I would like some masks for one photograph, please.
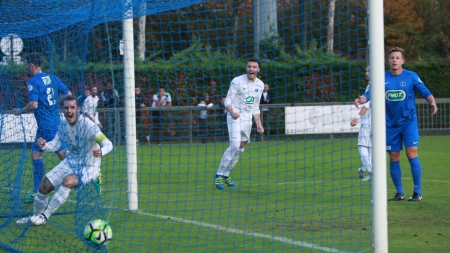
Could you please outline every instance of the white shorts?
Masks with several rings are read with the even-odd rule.
[[[235,120],[232,118],[230,114],[228,114],[227,119],[227,123],[230,141],[250,142],[250,137],[252,126],[252,118],[246,119],[242,119],[242,116]]]
[[[370,128],[365,126],[361,126],[359,131],[358,140],[358,146],[371,147],[372,147],[372,139],[371,132]]]
[[[67,159],[61,161],[58,165],[46,174],[47,179],[51,182],[53,186],[58,187],[63,181],[65,177],[71,174],[76,174],[81,181],[78,186],[85,185],[93,181],[98,178],[100,171],[100,167],[78,166],[80,165],[74,166],[73,170],[69,163]]]

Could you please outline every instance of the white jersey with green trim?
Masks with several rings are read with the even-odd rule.
[[[95,167],[100,167],[101,161],[101,157],[94,157],[93,153],[93,149],[100,149],[101,147],[98,143],[102,144],[102,156],[107,154],[112,148],[112,144],[102,132],[96,124],[89,119],[79,115],[76,123],[73,127],[64,119],[59,126],[58,132],[53,140],[47,143],[44,151],[52,151],[59,148],[62,142],[66,143],[69,153],[66,158],[71,166],[75,165]]]
[[[233,111],[239,113],[241,118],[245,119],[250,118],[251,120],[252,114],[260,114],[260,110],[259,107],[260,101],[264,87],[264,83],[260,79],[256,78],[253,82],[249,80],[247,74],[245,74],[234,78],[231,83],[226,98],[224,106],[232,105]]]

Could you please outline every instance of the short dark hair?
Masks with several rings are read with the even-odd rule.
[[[247,61],[250,62],[256,62],[257,63],[259,68],[261,68],[261,64],[259,60],[255,58],[251,58]]]
[[[73,95],[68,95],[64,97],[62,103],[64,106],[64,102],[67,101],[71,101],[75,100],[76,101],[76,105],[77,107],[79,106],[78,101],[78,99]]]
[[[42,58],[40,54],[38,53],[31,53],[25,57],[25,62],[30,64],[30,63],[35,65],[36,66],[40,67],[42,63]]]

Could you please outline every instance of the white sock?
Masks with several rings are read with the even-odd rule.
[[[231,160],[225,170],[223,175],[228,177],[231,171],[237,163],[241,154],[244,152],[245,148],[240,148],[239,150],[235,152]]]
[[[371,157],[371,148],[369,147],[359,146],[358,148],[360,155],[362,163],[362,169],[363,171],[367,171],[370,173],[372,172]]]
[[[48,204],[49,195],[48,194],[46,195],[42,194],[39,192],[38,191],[34,199],[34,213],[35,215],[39,215],[43,213]]]
[[[227,168],[232,160],[235,154],[239,149],[240,143],[239,141],[232,141],[229,148],[226,149],[224,153],[222,159],[220,163],[219,168],[216,174],[218,175],[222,175],[223,176],[227,172]]]
[[[65,187],[61,185],[58,190],[53,197],[44,213],[48,219],[62,204],[64,204],[68,198],[70,192],[70,188]]]

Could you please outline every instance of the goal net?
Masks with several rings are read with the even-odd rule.
[[[0,178],[0,247],[11,252],[219,252],[363,252],[372,250],[371,182],[360,182],[357,169],[361,166],[357,143],[358,127],[350,127],[350,121],[358,112],[350,102],[368,85],[364,75],[367,53],[366,1],[234,0],[145,0],[85,0],[75,1],[57,0],[23,1],[1,0],[0,5],[0,100],[0,157],[2,172]],[[45,226],[35,227],[29,223],[17,224],[16,220],[33,215],[33,203],[24,203],[23,199],[33,193],[35,174],[31,154],[37,128],[35,117],[31,112],[14,115],[14,108],[22,108],[29,102],[27,84],[31,76],[25,69],[25,56],[39,52],[43,58],[42,71],[56,75],[82,103],[85,93],[95,87],[99,101],[94,114],[102,131],[114,145],[114,149],[102,159],[101,167],[103,192],[99,194],[94,183],[72,189],[68,199],[48,220]],[[246,73],[247,60],[256,57],[262,66],[258,76],[268,87],[263,92],[260,112],[264,133],[258,135],[255,122],[248,143],[230,175],[236,186],[217,189],[214,179],[224,152],[230,145],[227,124],[227,114],[223,106],[232,79]],[[84,227],[95,218],[108,221],[114,233],[108,245],[98,247],[83,238]],[[55,154],[45,153],[43,159],[46,174],[61,161]],[[131,21],[132,38],[125,37],[126,21]],[[79,168],[72,168],[80,179]],[[161,96],[166,103],[159,107]],[[124,63],[131,60],[132,67]]]

